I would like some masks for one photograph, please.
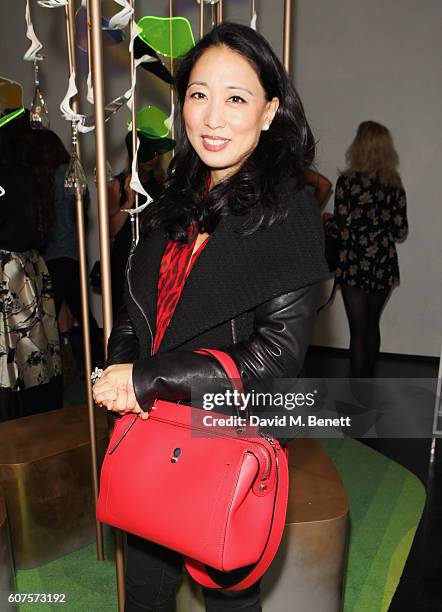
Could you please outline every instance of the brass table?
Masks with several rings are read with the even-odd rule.
[[[95,538],[95,523],[91,484],[90,449],[86,406],[72,406],[67,408],[0,423],[0,487],[3,491],[7,509],[16,569],[27,569],[34,568],[82,547]],[[96,411],[97,446],[100,458],[104,455],[107,441],[107,421],[105,411]]]
[[[0,489],[0,596],[6,598],[6,594],[11,591],[15,591],[15,576],[8,523],[5,503]],[[2,606],[7,603],[0,600],[0,610],[3,610]],[[16,609],[16,607],[10,606],[7,608],[11,610]]]
[[[280,547],[272,564],[262,580],[263,612],[339,612],[342,608],[343,583],[346,565],[349,509],[347,496],[342,482],[334,465],[318,442],[312,439],[299,439],[289,442],[290,489],[286,525]],[[201,590],[186,576],[178,595],[178,612],[204,612]]]

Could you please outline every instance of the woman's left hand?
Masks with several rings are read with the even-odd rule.
[[[110,366],[104,370],[103,374],[99,380],[93,385],[93,395],[95,403],[117,412],[121,414],[125,414],[131,412],[138,414],[143,418],[148,418],[148,413],[143,411],[137,401],[134,391],[132,381],[132,364],[119,364]]]

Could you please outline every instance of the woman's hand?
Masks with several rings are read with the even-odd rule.
[[[101,377],[93,386],[93,397],[96,404],[123,415],[131,412],[137,414],[144,419],[148,419],[149,413],[142,410],[137,401],[134,391],[132,381],[132,364],[120,364],[107,367]]]

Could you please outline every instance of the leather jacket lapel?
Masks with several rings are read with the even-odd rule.
[[[222,218],[194,265],[187,279],[172,318],[166,331],[160,348],[161,352],[172,349],[205,330],[230,318],[229,313],[225,314],[227,308],[230,312],[229,303],[231,299],[232,289],[230,285],[222,282],[219,276],[220,254],[227,248],[232,247],[232,224],[230,219]],[[233,269],[233,264],[228,268]],[[217,304],[222,307],[217,309]],[[232,252],[236,251],[233,247]]]

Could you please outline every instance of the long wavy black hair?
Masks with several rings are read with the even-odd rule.
[[[253,215],[253,222],[245,224],[244,233],[251,233],[259,228],[284,219],[287,215],[290,202],[278,197],[280,184],[289,177],[294,177],[300,190],[304,183],[304,171],[311,166],[315,153],[315,142],[300,99],[286,71],[266,40],[251,28],[235,23],[224,22],[205,35],[183,59],[176,74],[175,83],[177,92],[176,127],[178,143],[168,171],[164,194],[145,211],[142,224],[142,232],[147,233],[153,228],[163,227],[171,240],[188,243],[197,232],[212,232],[223,215],[242,215],[252,209],[258,213]],[[255,149],[236,172],[215,186],[207,193],[206,186],[210,168],[202,162],[188,140],[182,116],[187,87],[193,66],[206,50],[218,46],[224,46],[239,54],[249,62],[256,71],[268,102],[276,96],[279,100],[279,107],[268,131],[263,131]],[[189,227],[193,227],[192,235],[187,231]]]

